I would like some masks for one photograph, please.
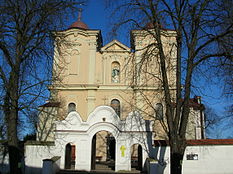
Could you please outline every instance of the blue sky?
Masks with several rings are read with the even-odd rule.
[[[130,38],[123,37],[121,36],[125,36],[129,34],[129,31],[125,31],[125,33],[119,33],[119,35],[117,38],[113,38],[109,33],[110,33],[112,28],[110,22],[114,20],[111,19],[111,12],[112,12],[110,8],[106,8],[106,1],[104,0],[88,0],[88,2],[84,5],[79,6],[83,9],[82,16],[82,21],[86,24],[88,25],[89,29],[96,29],[101,30],[102,34],[103,41],[103,45],[105,45],[112,40],[115,39],[119,40],[121,42],[129,47],[130,40],[128,39]],[[71,15],[71,19],[68,24],[67,28],[74,22],[77,20],[78,16],[78,12],[75,14]]]
[[[105,0],[90,0],[83,6],[79,6],[84,9],[83,10],[82,15],[82,21],[87,24],[90,29],[97,29],[101,30],[103,39],[103,43],[104,45],[111,41],[112,39],[116,39],[125,44],[129,47],[129,39],[128,35],[129,31],[125,31],[125,33],[120,33],[120,35],[116,38],[114,38],[110,37],[109,32],[111,31],[111,27],[110,20],[112,21],[111,16],[111,11],[110,9],[106,9],[105,4]],[[200,84],[204,87],[203,91],[196,95],[201,95],[203,103],[207,105],[213,109],[217,114],[221,116],[225,114],[225,107],[227,107],[231,101],[227,100],[226,98],[222,97],[222,88],[221,81],[219,84],[218,82],[215,84],[210,84],[206,83]],[[218,129],[221,129],[221,136],[222,138],[226,138],[232,135],[232,129],[228,128],[226,128],[226,122],[228,121],[223,121],[218,127]],[[76,21],[78,16],[78,12],[75,14],[71,15],[71,19],[67,21],[67,28],[74,22]],[[214,132],[213,133],[212,137],[214,138],[215,137]]]
[[[88,25],[89,29],[97,29],[101,30],[104,41],[105,43],[105,39],[109,30],[108,24],[110,15],[106,15],[107,13],[107,9],[105,8],[105,4],[104,0],[90,0],[84,5],[79,6],[83,9],[82,16],[82,21],[86,24]],[[78,16],[78,12],[75,14],[73,14],[72,18],[70,21],[70,22],[67,27],[77,20]]]

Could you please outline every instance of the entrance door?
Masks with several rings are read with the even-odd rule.
[[[75,149],[75,145],[71,145],[71,169],[75,169],[75,164],[76,154]]]
[[[116,141],[115,143],[115,138],[111,136],[108,136],[107,139],[107,160],[114,161],[115,161],[115,147]]]
[[[70,143],[68,143],[65,148],[65,169],[71,169],[71,163],[72,159],[71,152],[71,147]]]
[[[135,144],[131,146],[131,168],[134,168],[141,171],[142,169],[142,146],[138,144]]]
[[[92,153],[91,160],[91,169],[94,170],[115,170],[115,143],[116,143],[115,139],[112,135],[112,134],[106,131],[100,131],[95,134],[92,139],[92,146],[91,155]]]
[[[92,142],[92,144],[91,155],[92,153],[91,158],[91,170],[95,170],[96,160],[96,133],[93,137]]]
[[[142,146],[140,145],[138,145],[138,170],[142,170]]]

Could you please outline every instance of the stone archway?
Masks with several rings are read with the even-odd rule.
[[[106,131],[99,131],[93,136],[92,141],[92,143],[91,148],[92,146],[91,153],[91,170],[115,170],[115,165],[116,141],[114,137],[110,132]]]
[[[103,161],[114,161],[112,168],[116,171],[122,171],[120,170],[131,171],[130,149],[132,144],[141,144],[142,149],[138,149],[139,154],[144,154],[142,155],[138,155],[137,161],[139,161],[139,169],[144,164],[145,160],[148,155],[145,153],[144,149],[147,149],[147,144],[143,144],[140,142],[147,142],[148,138],[148,131],[152,130],[152,122],[144,120],[138,112],[133,112],[128,115],[124,121],[120,120],[113,109],[108,106],[99,106],[90,114],[85,122],[81,119],[80,115],[76,112],[71,112],[65,120],[57,123],[56,128],[57,137],[65,137],[65,141],[60,139],[56,139],[56,146],[62,144],[62,147],[65,147],[67,143],[71,142],[76,145],[77,145],[76,154],[78,158],[75,163],[75,169],[79,170],[83,170],[90,171],[96,168],[96,162]],[[104,140],[106,143],[104,148],[105,150],[105,154],[104,158],[96,152],[97,144],[97,132],[105,131],[112,134],[109,136],[105,136]],[[66,161],[62,159],[61,166],[67,166],[63,164]],[[69,146],[68,144],[66,153],[69,154]],[[138,123],[140,123],[140,128],[138,124]],[[109,151],[107,151],[107,146]],[[67,167],[69,163],[68,161]]]

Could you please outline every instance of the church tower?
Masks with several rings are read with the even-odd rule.
[[[77,111],[86,119],[88,114],[94,109],[95,105],[96,95],[95,93],[98,88],[99,79],[98,78],[98,74],[96,74],[97,59],[98,53],[102,45],[102,38],[100,30],[89,29],[87,25],[81,21],[81,12],[79,12],[79,16],[77,21],[72,24],[67,30],[56,32],[56,53],[54,59],[54,72],[57,73],[58,81],[53,84],[53,88],[51,90],[55,90],[57,99],[62,101],[63,107],[67,108],[67,113],[75,109]]]

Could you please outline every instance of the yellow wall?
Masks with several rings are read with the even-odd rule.
[[[157,50],[153,47],[148,47],[148,45],[155,42],[153,37],[145,31],[139,30],[135,30],[131,32],[131,39],[133,51],[129,48],[118,41],[114,40],[106,45],[102,47],[100,30],[83,30],[75,28],[56,33],[55,51],[53,71],[54,83],[50,86],[51,96],[53,101],[57,101],[61,103],[58,112],[58,119],[63,119],[67,116],[69,103],[76,103],[76,110],[80,115],[83,121],[87,120],[89,114],[98,106],[105,105],[109,105],[113,99],[119,100],[121,108],[120,113],[120,118],[123,119],[132,111],[139,110],[145,119],[151,119],[155,120],[154,127],[155,139],[167,139],[160,121],[155,119],[155,112],[154,108],[157,102],[164,104],[163,92],[161,82],[161,75]],[[176,35],[174,31],[164,31],[162,38],[166,57],[168,77],[171,89],[172,96],[175,96],[175,81],[176,51],[175,49]],[[195,116],[199,113],[195,113],[190,117],[188,129],[191,133],[187,133],[187,138],[195,139]],[[112,82],[112,71],[114,62],[119,63],[119,78],[119,82]],[[138,65],[143,61],[143,66]],[[144,51],[148,51],[145,57]]]
[[[121,109],[121,119],[124,119],[132,110],[139,109],[146,119],[154,119],[154,114],[153,105],[157,103],[162,103],[162,89],[160,81],[161,75],[158,64],[159,62],[157,55],[153,52],[152,56],[147,60],[146,66],[140,67],[141,69],[140,73],[136,72],[139,68],[136,64],[143,59],[143,48],[146,48],[148,44],[154,42],[154,39],[144,31],[136,30],[132,32],[132,39],[134,44],[135,52],[115,39],[106,45],[102,47],[100,31],[96,30],[69,29],[68,30],[56,33],[57,38],[54,61],[54,74],[57,74],[57,78],[54,82],[50,89],[53,94],[52,98],[61,102],[61,109],[65,116],[68,112],[67,108],[69,103],[76,103],[76,111],[80,114],[83,121],[86,121],[88,116],[97,106],[104,105],[110,105],[112,99],[117,99],[120,101]],[[174,86],[174,77],[175,71],[171,68],[175,66],[175,62],[174,58],[176,51],[169,52],[174,45],[175,41],[175,33],[168,31],[163,38],[168,60],[170,66],[166,67],[172,71],[168,73],[171,86]],[[116,83],[112,81],[112,70],[114,62],[118,62],[120,66],[120,72],[119,77],[120,81]]]

